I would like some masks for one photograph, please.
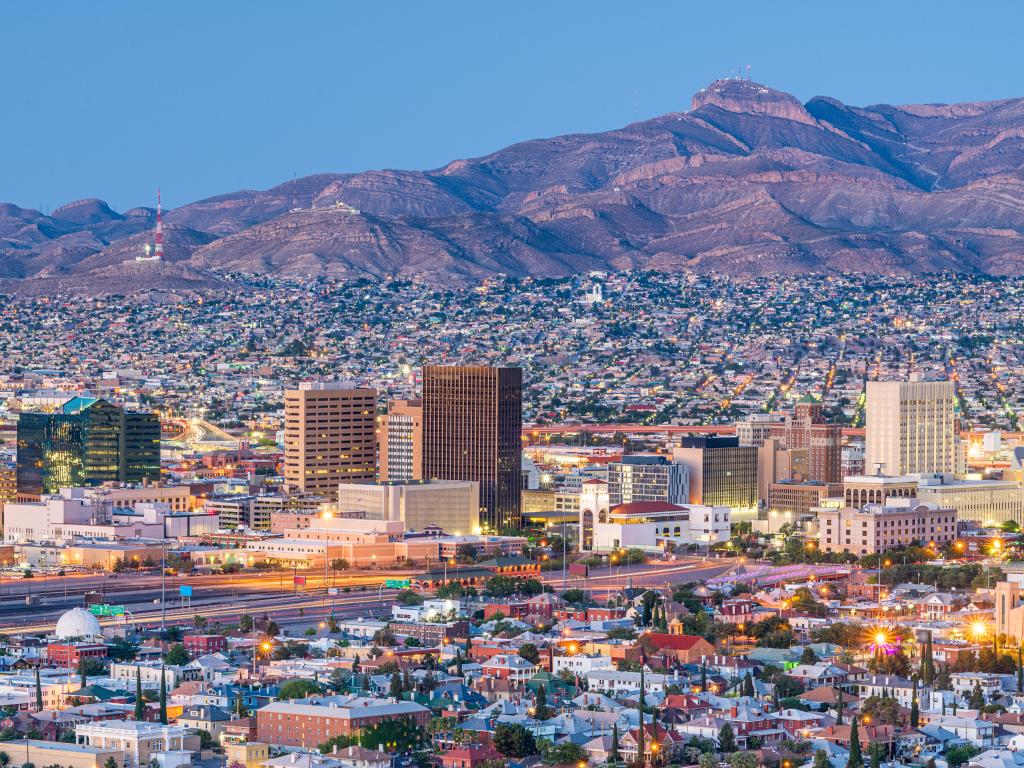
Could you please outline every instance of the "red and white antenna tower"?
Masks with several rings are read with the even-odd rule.
[[[156,216],[156,229],[154,243],[154,258],[158,260],[162,260],[164,252],[163,243],[162,209],[161,208],[161,193],[158,187],[158,202]]]

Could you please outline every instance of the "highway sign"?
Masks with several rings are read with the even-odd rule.
[[[340,592],[339,591],[337,587],[330,587],[328,590],[328,594],[331,595],[336,595]]]
[[[386,579],[384,585],[385,588],[394,589],[406,589],[410,588],[411,582],[409,579]]]
[[[110,617],[121,616],[125,614],[125,606],[102,604],[96,604],[88,607],[89,612],[98,617]]]
[[[306,576],[294,576],[294,586],[304,586],[306,583]]]

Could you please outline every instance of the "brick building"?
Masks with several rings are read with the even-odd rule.
[[[336,736],[347,736],[358,733],[363,729],[385,721],[409,718],[418,726],[425,726],[430,718],[430,710],[413,702],[350,696],[337,696],[308,699],[302,702],[280,701],[269,704],[256,711],[258,742],[285,747],[314,748]]]

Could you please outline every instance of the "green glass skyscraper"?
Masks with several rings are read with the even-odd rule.
[[[19,415],[17,433],[17,457],[16,476],[18,494],[35,494],[58,493],[61,488],[99,485],[106,482],[138,483],[147,480],[160,480],[160,422],[155,414],[129,412],[102,399],[75,397],[54,413],[24,413]]]

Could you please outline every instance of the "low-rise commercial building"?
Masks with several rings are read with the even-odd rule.
[[[957,510],[910,498],[890,498],[883,504],[869,504],[860,508],[819,509],[819,545],[822,552],[847,552],[860,556],[882,552],[915,543],[939,547],[956,539],[957,529]]]
[[[59,766],[70,768],[103,768],[111,758],[118,766],[125,766],[125,756],[122,750],[117,749],[34,739],[20,739],[4,743],[5,752],[20,765]]]
[[[425,726],[430,718],[430,709],[413,702],[350,696],[310,698],[302,702],[278,701],[261,708],[256,712],[258,741],[284,747],[314,748],[336,736],[350,736],[381,722],[407,718],[419,726]]]
[[[182,726],[131,720],[108,720],[93,722],[76,726],[75,731],[76,743],[80,745],[123,753],[124,757],[123,764],[126,768],[148,765],[160,753],[195,751],[199,746],[199,736],[191,734]]]
[[[922,501],[933,503],[938,506],[956,508],[958,520],[970,520],[980,522],[987,526],[995,526],[1009,521],[1024,525],[1024,484],[1009,480],[959,480],[949,475],[921,475],[918,482],[917,497]]]
[[[422,531],[430,527],[437,527],[454,535],[480,533],[480,495],[478,482],[453,480],[411,480],[407,481],[342,483],[338,488],[337,510],[340,516],[389,521],[401,521],[406,531]]]

